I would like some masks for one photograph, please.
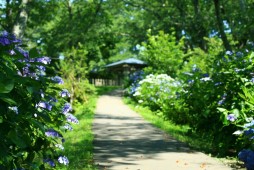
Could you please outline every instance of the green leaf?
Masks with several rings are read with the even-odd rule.
[[[14,81],[10,79],[3,79],[2,81],[1,79],[0,86],[0,93],[9,93],[14,87]]]
[[[29,56],[32,58],[39,57],[40,56],[36,48],[34,48],[29,51]]]
[[[30,122],[35,126],[41,130],[43,133],[45,130],[44,125],[36,120],[34,119],[30,119]]]
[[[0,123],[3,123],[3,118],[4,117],[0,116]]]
[[[27,146],[24,140],[21,139],[23,138],[20,138],[15,130],[11,130],[8,134],[8,138],[15,144],[19,147],[21,148],[25,148]]]
[[[238,109],[233,109],[232,112],[236,117],[238,117],[240,113]]]
[[[12,99],[8,97],[4,96],[1,96],[0,94],[0,100],[1,100],[11,105],[17,105],[17,103]]]
[[[228,112],[227,109],[221,108],[218,107],[217,109],[221,112]]]

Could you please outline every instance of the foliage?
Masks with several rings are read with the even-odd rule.
[[[189,125],[192,132],[200,134],[200,136],[209,137],[213,148],[212,153],[221,155],[234,155],[244,147],[248,149],[240,153],[241,160],[245,161],[247,167],[253,165],[246,160],[252,159],[253,142],[248,139],[252,137],[252,125],[248,128],[245,127],[245,132],[248,133],[247,139],[244,139],[243,130],[239,138],[232,134],[237,130],[239,126],[243,127],[246,122],[251,124],[253,113],[253,106],[251,103],[253,91],[253,54],[248,55],[248,50],[235,52],[228,51],[223,55],[222,42],[216,38],[207,39],[209,46],[206,52],[197,48],[192,51],[188,51],[185,59],[187,63],[183,69],[178,69],[178,77],[181,81],[181,85],[176,88],[173,85],[168,87],[171,91],[178,92],[176,96],[173,92],[173,97],[171,101],[168,96],[172,95],[163,87],[167,87],[163,82],[147,77],[139,82],[137,88],[134,88],[134,98],[140,105],[148,107],[155,111],[158,110],[163,115],[175,123],[183,123]],[[167,85],[170,85],[170,80],[167,80]],[[159,67],[154,66],[156,72]],[[161,72],[165,72],[162,66]],[[160,55],[158,51],[157,55]],[[250,47],[251,50],[251,42]]]
[[[60,164],[68,165],[69,161],[62,150],[63,148],[62,144],[65,140],[62,134],[67,131],[71,127],[70,123],[78,123],[77,118],[70,113],[71,109],[71,105],[67,101],[66,97],[70,97],[68,91],[64,89],[62,90],[59,84],[63,84],[62,79],[58,76],[48,74],[46,68],[50,61],[50,57],[40,56],[36,49],[31,49],[29,52],[22,49],[21,41],[17,39],[12,35],[6,32],[2,32],[0,36],[0,53],[1,57],[0,64],[0,75],[1,79],[0,86],[0,111],[1,109],[0,122],[1,135],[0,142],[0,169],[42,169],[59,166],[55,162],[57,159]]]
[[[70,90],[71,98],[70,102],[75,104],[76,103],[82,103],[87,101],[89,95],[94,94],[95,88],[91,85],[90,85],[87,79],[88,67],[86,63],[86,58],[87,52],[85,48],[82,44],[79,43],[78,47],[74,48],[74,46],[70,51],[66,51],[65,56],[59,63],[60,71],[65,81],[65,88],[69,89]]]
[[[253,112],[254,104],[254,100],[253,96],[254,92],[253,84],[254,86],[253,77],[253,64],[254,54],[252,53],[245,56],[240,56],[243,60],[241,59],[243,66],[239,67],[241,65],[239,59],[236,60],[237,64],[235,62],[234,66],[239,66],[233,70],[229,70],[230,74],[235,74],[235,76],[238,80],[237,84],[240,90],[235,92],[237,92],[234,103],[230,102],[230,107],[221,107],[217,109],[223,114],[224,126],[230,126],[234,125],[238,130],[233,133],[236,136],[238,136],[238,139],[242,144],[240,149],[244,148],[246,149],[241,150],[238,155],[239,159],[245,163],[247,169],[253,169],[254,167],[253,161],[254,153],[254,144],[253,139],[254,133],[253,128],[254,130]],[[238,56],[239,58],[239,53]]]
[[[68,133],[65,135],[66,141],[64,144],[66,155],[70,161],[69,166],[60,168],[58,169],[65,170],[65,169],[72,170],[76,169],[83,170],[89,170],[96,169],[94,164],[93,159],[93,137],[92,128],[93,116],[96,104],[96,97],[94,96],[89,96],[89,100],[88,101],[84,103],[80,103],[75,106],[76,107],[75,116],[80,120],[79,125],[75,125],[74,124],[72,133]]]
[[[158,35],[154,36],[149,32],[148,33],[148,42],[143,44],[145,49],[142,51],[141,55],[143,59],[143,60],[147,62],[148,66],[145,70],[147,73],[162,74],[168,74],[173,77],[175,77],[177,72],[181,67],[183,62],[184,54],[183,49],[182,49],[184,44],[183,37],[178,43],[173,32],[170,36],[170,34],[165,34],[162,30]]]
[[[179,70],[178,71],[178,75],[176,76],[180,77],[190,71],[194,65],[202,72],[212,74],[213,70],[213,66],[214,62],[218,55],[220,55],[224,50],[223,48],[221,39],[217,38],[218,37],[214,37],[212,38],[204,38],[206,42],[207,46],[207,51],[205,51],[200,48],[195,48],[192,50],[188,50],[185,55],[184,59],[184,63],[181,69]]]

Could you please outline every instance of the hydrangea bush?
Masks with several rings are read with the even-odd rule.
[[[69,92],[65,89],[61,89],[61,84],[64,83],[60,76],[48,74],[48,69],[47,65],[51,62],[50,58],[45,56],[41,56],[35,48],[28,51],[24,50],[20,40],[16,39],[16,37],[4,31],[0,35],[0,96],[0,169],[47,169],[51,167],[55,167],[61,164],[67,165],[69,163],[68,158],[64,156],[64,148],[62,144],[65,140],[62,133],[72,129],[70,123],[78,123],[77,118],[70,113],[72,109],[68,102]],[[50,72],[54,72],[52,69]]]
[[[218,110],[223,114],[224,120],[224,126],[230,126],[234,125],[238,129],[232,134],[238,137],[238,140],[240,140],[242,145],[238,154],[239,159],[244,162],[248,170],[253,170],[254,168],[254,121],[253,117],[254,109],[254,82],[253,65],[254,53],[250,53],[252,54],[246,55],[241,57],[244,63],[244,67],[238,67],[233,70],[237,73],[236,77],[238,77],[240,83],[238,83],[240,90],[237,96],[236,101],[240,104],[238,105],[233,104],[235,103],[231,103],[230,107],[219,107]],[[237,66],[240,62],[239,60]],[[231,72],[232,74],[232,69]]]
[[[164,118],[174,119],[174,120],[179,122],[181,116],[177,115],[179,114],[178,107],[176,101],[176,100],[179,96],[179,93],[182,89],[182,84],[178,81],[165,74],[161,74],[157,75],[149,74],[143,80],[139,81],[134,93],[132,93],[134,98],[137,100],[140,105],[147,106],[151,109],[155,111],[160,111],[164,113]]]

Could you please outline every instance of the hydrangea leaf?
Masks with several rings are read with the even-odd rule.
[[[1,100],[11,105],[17,105],[17,103],[12,99],[8,97],[0,95],[0,100]]]
[[[4,79],[6,80],[2,80],[0,83],[0,93],[9,93],[14,87],[14,81],[10,79]]]
[[[20,138],[15,130],[11,130],[8,134],[8,138],[15,144],[19,147],[21,148],[25,148],[27,146],[25,142],[25,141]]]

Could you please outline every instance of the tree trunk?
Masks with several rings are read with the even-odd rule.
[[[198,43],[199,47],[206,51],[207,49],[206,42],[203,38],[207,36],[207,32],[205,27],[204,26],[203,21],[203,17],[201,15],[200,11],[199,0],[192,0],[193,6],[194,6],[195,20],[193,24],[193,26],[196,32],[196,36],[194,38],[197,43]]]
[[[29,0],[22,0],[20,7],[20,9],[17,15],[14,26],[13,27],[13,31],[12,31],[17,37],[21,39],[23,36],[24,35],[27,22],[28,18],[27,3],[28,5]]]
[[[222,39],[223,43],[224,46],[227,51],[232,51],[232,49],[230,45],[224,30],[224,26],[223,22],[221,18],[220,11],[220,7],[219,0],[214,0],[215,13],[216,15],[217,23],[219,31],[220,34]]]

